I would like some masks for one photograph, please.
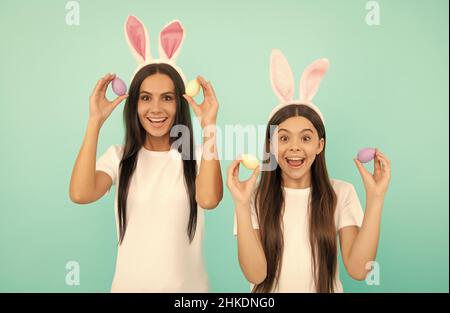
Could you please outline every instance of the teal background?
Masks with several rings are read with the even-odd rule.
[[[220,104],[218,124],[264,124],[271,109],[277,102],[270,86],[268,64],[271,48],[278,47],[285,53],[295,73],[296,87],[304,67],[316,58],[328,57],[332,63],[315,100],[327,120],[327,160],[330,176],[354,183],[364,207],[364,191],[361,179],[352,159],[360,147],[377,146],[392,160],[392,180],[384,208],[377,261],[380,265],[380,286],[372,286],[351,280],[341,265],[341,278],[346,292],[449,292],[448,144],[448,1],[380,0],[381,26],[368,26],[365,22],[365,1],[293,1],[148,1],[80,1],[81,17],[79,27],[65,24],[66,1],[26,1],[1,0],[0,5],[0,35],[2,39],[0,54],[0,136],[2,151],[0,166],[0,292],[109,292],[114,272],[116,248],[112,192],[93,204],[80,206],[71,202],[68,193],[71,171],[86,129],[88,114],[88,98],[97,79],[111,70],[128,81],[136,66],[123,36],[123,24],[128,14],[137,15],[149,28],[152,53],[157,56],[157,36],[162,26],[175,17],[183,22],[187,35],[178,63],[190,79],[200,73],[213,82]],[[206,212],[204,251],[212,292],[247,292],[250,288],[239,268],[235,238],[232,234],[234,205],[227,189],[217,210]],[[101,129],[98,156],[111,145],[123,143],[122,104]],[[71,260],[79,262],[81,269],[81,285],[67,287],[65,264]],[[230,161],[222,161],[223,176]]]

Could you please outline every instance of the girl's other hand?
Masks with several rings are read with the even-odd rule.
[[[387,191],[391,176],[391,166],[390,161],[383,153],[376,149],[374,161],[374,170],[373,174],[369,172],[359,160],[353,159],[362,177],[367,196],[368,198],[375,197],[383,197]]]

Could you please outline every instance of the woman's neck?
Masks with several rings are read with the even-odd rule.
[[[156,137],[152,137],[147,134],[146,142],[145,142],[144,146],[147,150],[154,151],[169,151],[170,149],[170,145],[168,136]]]

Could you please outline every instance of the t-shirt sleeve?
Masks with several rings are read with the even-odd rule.
[[[104,154],[99,157],[96,163],[96,171],[102,171],[106,173],[112,178],[112,183],[114,186],[117,182],[118,173],[121,156],[120,156],[122,148],[117,145],[113,145],[108,148]]]
[[[346,188],[338,193],[338,204],[337,208],[338,212],[336,227],[337,225],[337,230],[347,226],[356,226],[361,227],[364,215],[358,196],[354,187],[352,184],[346,184]]]
[[[250,206],[251,210],[251,217],[252,225],[254,229],[259,229],[258,217],[257,216],[256,210],[254,204],[254,197],[253,195]],[[234,214],[234,221],[233,232],[236,237],[237,234],[237,219],[235,211]]]

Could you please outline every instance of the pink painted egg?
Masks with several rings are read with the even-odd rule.
[[[357,159],[361,162],[364,163],[370,162],[373,158],[374,159],[376,151],[375,148],[371,148],[369,147],[360,150],[357,155]]]
[[[127,90],[127,87],[123,80],[122,81],[119,77],[115,77],[112,82],[112,89],[116,95],[121,96],[125,94]]]

